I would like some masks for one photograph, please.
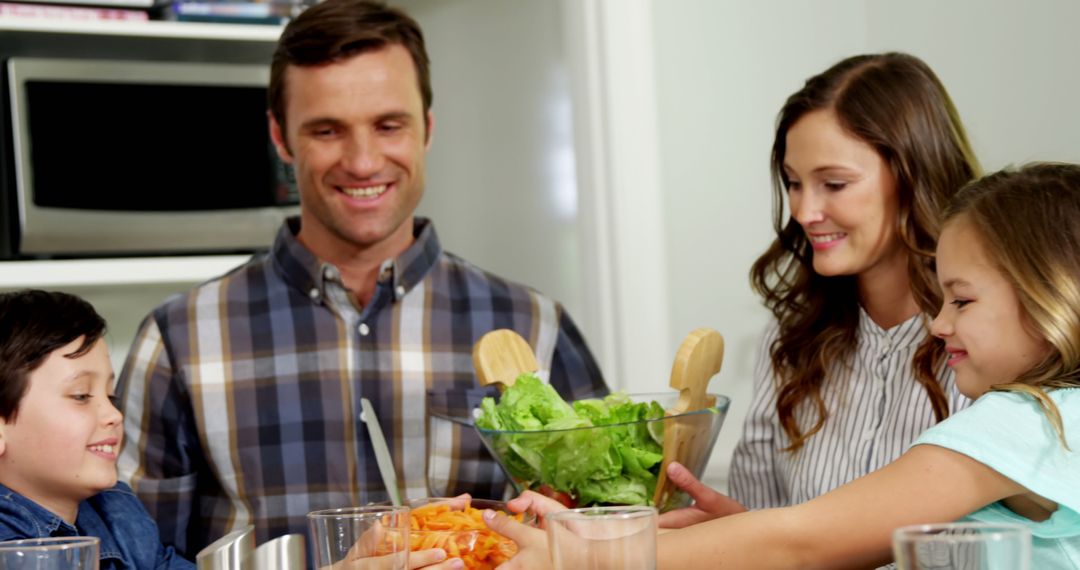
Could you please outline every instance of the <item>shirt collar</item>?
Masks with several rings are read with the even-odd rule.
[[[891,347],[895,349],[917,346],[925,339],[928,331],[926,316],[920,312],[907,320],[888,329],[884,329],[875,322],[860,304],[859,309],[859,315],[858,334],[865,337],[876,337],[885,341]]]
[[[10,500],[32,519],[35,526],[48,532],[48,536],[53,536],[58,530],[62,529],[60,536],[77,535],[77,529],[59,516],[19,493],[5,486],[0,483],[0,497]]]
[[[99,558],[119,558],[119,548],[104,522],[89,500],[85,500],[79,503],[76,521],[76,525],[72,525],[59,516],[32,500],[5,486],[0,483],[0,496],[13,501],[33,522],[35,528],[44,530],[48,537],[81,536],[97,536],[99,540]]]
[[[340,280],[340,271],[331,264],[322,261],[295,238],[300,228],[300,217],[290,217],[280,228],[270,253],[272,260],[288,283],[316,300],[326,294],[325,280]],[[414,217],[413,235],[415,241],[396,258],[385,260],[382,265],[379,279],[392,281],[395,302],[403,297],[423,279],[435,264],[443,251],[433,224],[428,218]]]

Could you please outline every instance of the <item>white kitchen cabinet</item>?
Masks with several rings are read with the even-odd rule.
[[[86,36],[120,36],[154,38],[172,38],[192,40],[219,40],[237,42],[275,42],[282,31],[282,26],[204,23],[161,21],[148,21],[144,22],[111,20],[94,21],[80,20],[60,20],[29,18],[2,18],[0,22],[0,32],[15,34],[62,34]]]
[[[11,261],[0,262],[0,292],[29,288],[63,291],[77,295],[89,301],[108,322],[107,338],[114,368],[118,372],[130,346],[140,321],[157,305],[171,295],[191,289],[195,285],[218,276],[249,259],[250,255],[221,255],[132,258]]]

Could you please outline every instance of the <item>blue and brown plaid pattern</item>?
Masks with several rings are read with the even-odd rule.
[[[306,533],[305,515],[313,510],[362,504],[388,499],[360,413],[360,397],[371,399],[394,458],[401,494],[410,498],[470,491],[477,496],[501,496],[507,481],[472,430],[450,422],[429,422],[429,410],[464,417],[486,392],[477,385],[471,359],[471,347],[484,333],[497,328],[512,328],[529,341],[553,384],[568,400],[601,395],[607,391],[598,367],[570,317],[556,303],[530,289],[493,276],[442,250],[431,222],[417,218],[414,243],[402,256],[385,264],[372,302],[356,308],[335,267],[322,263],[294,239],[299,220],[289,220],[279,233],[272,250],[219,278],[166,301],[144,320],[118,382],[123,404],[127,439],[119,463],[121,477],[130,482],[159,524],[163,540],[191,558],[208,543],[233,529],[253,523],[259,542],[287,533]]]

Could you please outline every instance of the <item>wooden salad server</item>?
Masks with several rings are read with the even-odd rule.
[[[675,405],[666,410],[666,416],[674,416],[715,406],[716,398],[706,393],[709,380],[720,371],[723,359],[724,343],[722,335],[713,329],[700,328],[689,333],[680,346],[672,368],[670,386],[680,392],[679,398]],[[673,461],[677,461],[691,468],[696,463],[702,461],[700,445],[695,445],[696,439],[710,437],[710,433],[703,433],[688,424],[675,420],[666,422],[664,433],[663,456],[653,502],[659,510],[678,488],[668,480],[666,473],[668,465]]]
[[[508,386],[513,385],[519,375],[526,373],[535,373],[540,368],[530,345],[515,331],[508,329],[498,329],[485,334],[474,345],[472,354],[473,362],[480,385],[484,387],[494,384],[501,390]]]

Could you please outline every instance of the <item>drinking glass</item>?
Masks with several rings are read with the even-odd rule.
[[[1031,561],[1031,536],[1029,530],[1021,525],[961,522],[907,526],[895,530],[893,536],[893,549],[898,570],[1029,570]]]
[[[17,540],[0,542],[0,568],[7,570],[99,570],[99,539],[95,537],[55,537]]]
[[[332,568],[336,570],[408,570],[410,511],[408,507],[383,505],[322,510],[309,513],[308,517],[312,554],[317,569]]]
[[[657,511],[654,507],[638,506],[613,506],[572,509],[545,515],[554,570],[656,570]]]

